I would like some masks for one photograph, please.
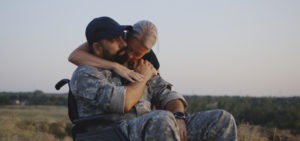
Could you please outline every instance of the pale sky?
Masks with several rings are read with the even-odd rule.
[[[159,0],[145,1],[136,0],[124,1],[111,0],[102,2],[98,0],[91,1],[67,0],[63,1],[57,0],[46,1],[32,0],[21,1],[13,0],[1,0],[0,5],[0,61],[1,65],[0,72],[0,91],[10,91],[15,92],[41,90],[45,92],[58,92],[54,88],[54,84],[62,78],[70,78],[76,66],[68,62],[67,58],[74,49],[86,40],[84,33],[87,24],[95,17],[110,16],[121,24],[131,24],[144,19],[152,21],[157,26],[159,34],[158,44],[153,48],[161,64],[160,72],[163,78],[175,85],[172,89],[186,95],[230,95],[253,96],[300,96],[300,0],[250,0],[246,1],[234,0],[209,0],[205,1],[197,0],[181,0],[163,1]],[[66,88],[60,92],[68,92]]]

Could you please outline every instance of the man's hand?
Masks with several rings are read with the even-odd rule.
[[[145,60],[141,59],[138,63],[134,65],[134,70],[139,73],[142,74],[147,81],[154,75],[157,75],[157,71],[150,62],[149,62]]]
[[[122,77],[130,81],[131,82],[142,81],[144,76],[139,73],[135,72],[136,71],[131,70],[124,66],[118,63],[115,63],[114,68],[113,66],[113,71],[118,74]]]
[[[176,119],[177,123],[177,124],[179,128],[180,141],[187,141],[187,133],[186,124],[184,120],[182,119]]]

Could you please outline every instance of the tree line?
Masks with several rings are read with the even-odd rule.
[[[235,117],[237,124],[243,123],[247,123],[255,125],[259,125],[270,128],[289,129],[294,133],[300,134],[300,97],[252,97],[230,96],[185,96],[189,104],[187,111],[191,113],[198,111],[208,110],[213,109],[223,109],[231,113]]]
[[[189,104],[187,108],[187,112],[191,114],[195,112],[213,109],[223,109],[231,113],[235,117],[237,124],[244,123],[259,125],[270,128],[289,129],[294,133],[300,134],[300,97],[253,97],[231,96],[184,96]],[[67,106],[67,94],[47,94],[38,90],[33,92],[0,92],[0,105],[17,105],[15,104],[24,105],[62,105]]]
[[[63,105],[67,106],[67,94],[46,94],[39,90],[37,90],[33,92],[0,92],[0,105]]]

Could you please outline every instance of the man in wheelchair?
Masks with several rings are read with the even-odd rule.
[[[171,89],[172,85],[166,81],[159,75],[157,75],[157,71],[149,61],[141,59],[130,62],[124,62],[135,71],[143,75],[143,79],[132,83],[125,82],[115,73],[110,70],[88,65],[80,65],[75,71],[69,84],[70,88],[69,99],[69,114],[72,121],[75,125],[73,129],[74,139],[79,141],[88,140],[111,140],[115,141],[120,140],[130,140],[134,141],[145,140],[178,141],[195,140],[237,140],[235,121],[231,114],[223,110],[215,110],[200,112],[190,115],[186,115],[185,110],[187,103],[183,96]],[[119,54],[123,54],[128,42],[124,40],[123,35],[124,31],[134,32],[131,26],[122,26],[112,19],[108,17],[99,17],[91,21],[86,28],[86,35],[90,54],[102,58],[113,61],[119,61]],[[142,43],[145,41],[140,41],[133,38],[131,42],[135,45],[146,48]],[[151,110],[151,105],[156,105],[156,110]],[[156,42],[156,39],[150,42]]]

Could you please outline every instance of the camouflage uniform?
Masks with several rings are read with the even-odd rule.
[[[142,97],[136,105],[129,112],[125,113],[124,108],[126,93],[126,88],[122,83],[120,77],[108,70],[93,67],[86,65],[82,65],[77,68],[72,77],[70,86],[76,100],[78,109],[79,117],[84,117],[96,115],[101,115],[105,121],[109,121],[114,124],[117,124],[123,134],[130,140],[138,141],[141,140],[160,140],[165,141],[169,140],[174,141],[179,140],[178,127],[174,116],[170,111],[161,110],[151,111],[151,104],[157,105],[157,109],[162,109],[170,101],[176,99],[181,99],[186,107],[187,104],[183,96],[174,91],[170,90],[172,85],[164,80],[159,76],[155,76],[149,81]],[[187,122],[188,140],[236,140],[236,126],[233,117],[228,113],[222,110],[216,110],[212,111],[200,112],[187,117]],[[97,129],[106,127],[107,125],[98,124]]]

